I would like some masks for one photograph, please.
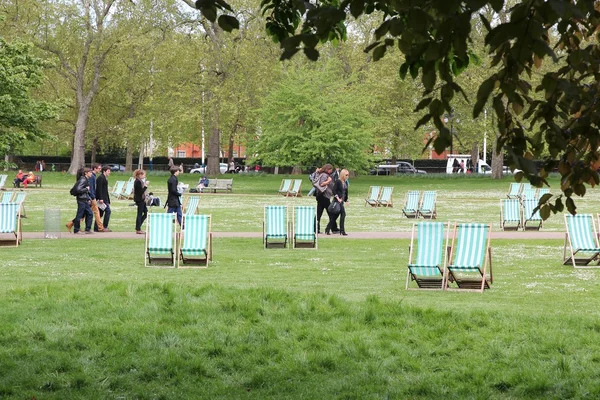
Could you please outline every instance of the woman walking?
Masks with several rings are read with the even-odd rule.
[[[320,227],[320,223],[323,212],[325,210],[329,207],[332,194],[333,181],[330,175],[333,170],[332,164],[326,164],[315,172],[316,174],[313,184],[316,189],[317,213],[317,233],[321,234]],[[333,228],[337,229],[334,222]],[[329,216],[329,217],[331,221],[331,216]]]
[[[137,207],[137,211],[136,224],[135,228],[137,234],[144,234],[144,231],[140,230],[142,225],[146,219],[148,211],[145,200],[146,195],[147,183],[145,179],[146,174],[144,170],[139,169],[134,172],[135,181],[134,182],[134,201]]]
[[[342,235],[347,236],[347,233],[345,231],[345,218],[346,216],[344,204],[348,202],[348,185],[347,181],[349,174],[348,170],[344,169],[339,173],[339,179],[335,183],[333,187],[333,195],[331,201],[336,201],[340,203],[340,221],[339,225],[340,229],[339,233]],[[331,230],[336,225],[337,215],[330,217],[330,222],[327,227],[325,233],[329,235]]]

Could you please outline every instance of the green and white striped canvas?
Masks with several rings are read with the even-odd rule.
[[[409,191],[406,196],[406,203],[402,211],[406,213],[410,213],[415,214],[418,210],[419,205],[420,191]]]
[[[371,186],[369,190],[368,198],[364,200],[367,201],[365,202],[371,205],[376,205],[380,195],[381,191],[381,186]]]
[[[301,179],[294,179],[293,182],[293,186],[288,192],[288,194],[295,196],[297,196],[299,192],[301,187],[302,181]]]
[[[510,222],[515,222],[519,224],[521,223],[521,205],[518,199],[503,199],[502,201],[501,199],[503,211],[503,223]]]
[[[284,179],[279,190],[279,193],[286,194],[289,190],[291,186],[292,182],[292,180],[290,179]]]
[[[0,188],[4,187],[6,183],[8,175],[4,174],[3,174],[1,175],[0,176]]]
[[[454,255],[454,262],[448,267],[454,270],[465,271],[473,271],[483,267],[487,246],[490,226],[486,224],[472,223],[464,223],[458,225],[457,241],[455,245],[456,249]]]
[[[0,203],[0,233],[10,233],[17,232],[18,217],[18,213],[20,205],[16,203]]]
[[[134,188],[134,184],[135,180],[134,179],[130,179],[127,183],[123,192],[119,194],[120,196],[124,197],[128,197],[132,196]]]
[[[381,195],[378,201],[379,206],[380,205],[388,205],[392,202],[393,187],[383,187],[382,190]],[[417,207],[415,207],[416,211]]]
[[[523,184],[514,182],[510,184],[509,194],[508,192],[507,197],[510,198],[518,198],[519,194],[520,195],[522,189],[522,185]]]
[[[542,219],[540,215],[538,209],[534,214],[533,211],[537,206],[538,204],[538,200],[524,200],[523,202],[524,216],[525,220],[528,221],[541,221]]]
[[[267,239],[274,238],[280,239],[287,237],[287,206],[265,206],[265,234]]]
[[[296,206],[295,209],[294,236],[296,240],[308,240],[312,241],[315,240],[315,222],[316,212],[314,207],[310,206]]]
[[[2,194],[2,199],[1,197],[0,203],[5,204],[11,202],[12,196],[13,198],[13,192],[11,191],[7,191]]]
[[[188,201],[186,207],[185,215],[192,215],[196,214],[199,204],[200,200],[200,196],[195,195],[191,196],[189,196]]]
[[[148,216],[148,252],[156,254],[172,254],[174,249],[174,229],[175,213],[149,213]]]
[[[522,190],[520,197],[523,200],[535,200],[537,191],[537,189],[529,188]]]
[[[591,214],[579,214],[575,215],[565,215],[565,219],[571,244],[572,250],[575,252],[597,252],[599,251],[597,238],[595,232],[593,218]]]
[[[549,188],[539,188],[537,191],[536,195],[535,200],[539,201],[540,198],[545,194],[551,193]]]
[[[208,255],[208,251],[207,249],[210,221],[211,215],[185,215],[183,218],[183,242],[181,245],[181,251],[184,256],[199,256]]]
[[[435,208],[436,196],[437,192],[435,191],[424,191],[419,212],[422,214],[431,214],[434,212]]]
[[[117,181],[114,188],[113,192],[111,192],[112,195],[116,197],[119,197],[123,191],[123,189],[125,185],[125,181]]]
[[[12,202],[19,204],[23,203],[27,194],[28,193],[22,192],[17,192],[14,197],[13,201]]]
[[[445,224],[441,222],[424,222],[419,224],[415,224],[417,231],[417,254],[415,262],[407,266],[412,274],[420,276],[441,276],[442,260],[444,248]]]

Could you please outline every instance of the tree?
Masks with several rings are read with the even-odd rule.
[[[41,85],[43,80],[42,69],[44,65],[43,61],[33,55],[31,45],[17,42],[10,44],[0,37],[0,154],[7,155],[26,140],[34,140],[44,135],[39,125],[41,121],[56,117],[56,107],[46,102],[36,101],[31,94],[31,90]]]

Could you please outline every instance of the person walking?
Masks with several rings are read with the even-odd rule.
[[[92,174],[92,170],[88,168],[84,168],[78,175],[77,181],[75,185],[71,190],[71,194],[75,196],[77,201],[77,210],[75,218],[66,225],[70,232],[73,227],[73,234],[78,234],[80,231],[80,224],[82,219],[85,218],[85,234],[91,234],[93,212],[90,207],[89,184],[89,179]]]
[[[178,176],[181,170],[177,167],[173,167],[170,171],[171,175],[167,182],[168,195],[167,199],[168,213],[176,213],[178,222],[180,226],[182,222],[181,195],[178,188],[179,183],[178,180]]]
[[[96,175],[100,172],[102,168],[100,164],[95,164],[92,168],[92,173],[89,179],[89,183],[90,187],[89,192],[91,209],[94,215],[95,222],[94,223],[94,232],[104,232],[104,226],[102,222],[96,198]]]
[[[112,232],[108,227],[111,215],[110,200],[108,185],[108,181],[107,178],[111,175],[111,170],[109,166],[105,166],[101,168],[101,174],[97,177],[96,182],[96,200],[98,204],[99,211],[100,217],[103,217],[102,224],[104,229],[103,232]]]
[[[146,195],[147,186],[148,182],[146,182],[145,178],[146,174],[143,169],[139,169],[134,172],[134,201],[137,207],[137,212],[135,229],[137,234],[144,234],[144,231],[141,230],[141,227],[145,220],[146,220],[148,211],[145,199]]]
[[[340,216],[339,231],[340,235],[347,236],[347,234],[345,231],[345,216],[346,218],[345,208],[344,204],[348,202],[348,179],[349,173],[347,169],[342,169],[339,175],[339,179],[335,183],[333,187],[333,195],[330,202],[336,201],[340,203],[340,211],[339,218]],[[335,226],[338,215],[332,216],[330,217],[332,218],[326,229],[326,234],[329,234],[330,229]]]
[[[316,171],[317,173],[314,179],[313,184],[316,189],[317,213],[317,233],[321,233],[320,228],[320,223],[323,212],[325,210],[329,207],[332,194],[333,181],[330,175],[333,170],[332,164],[325,164],[323,167]],[[337,232],[337,227],[335,221],[332,228],[336,228],[332,231]]]

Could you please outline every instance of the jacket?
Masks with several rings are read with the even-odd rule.
[[[139,203],[139,202],[143,202],[145,199],[145,192],[147,188],[141,180],[136,178],[134,182],[134,202]]]
[[[96,176],[93,172],[88,180],[89,184],[89,196],[91,200],[95,200],[97,198],[96,195]]]
[[[110,204],[110,200],[108,186],[108,182],[106,177],[104,174],[100,174],[96,180],[96,199],[104,201],[104,203],[109,204]]]
[[[340,178],[334,183],[333,190],[333,195],[336,196],[346,202],[348,201],[348,189],[347,182],[343,182]]]
[[[76,197],[77,201],[86,202],[90,200],[89,193],[89,182],[85,175],[82,175],[77,182],[75,188],[75,192],[77,193]]]
[[[178,179],[176,175],[171,175],[168,180],[167,183],[168,194],[167,201],[167,206],[172,208],[176,208],[181,206],[180,195],[178,188]]]

